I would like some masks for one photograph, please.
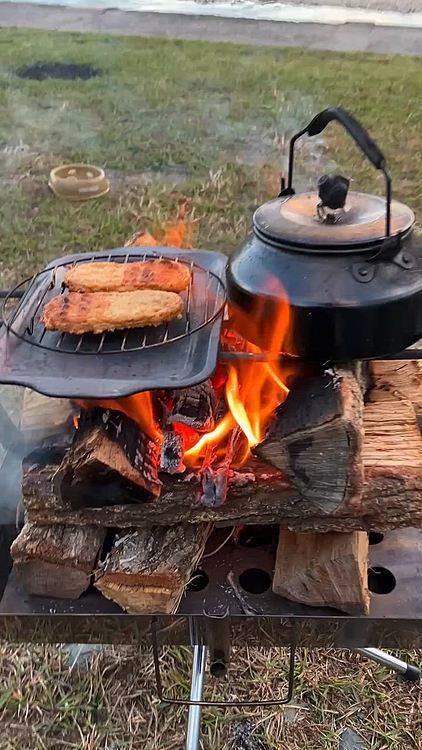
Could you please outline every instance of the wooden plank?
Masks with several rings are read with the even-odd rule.
[[[172,527],[155,527],[132,531],[130,533],[120,532],[116,535],[111,549],[104,562],[100,563],[95,573],[95,586],[108,598],[113,600],[129,613],[154,614],[170,614],[176,611],[192,573],[203,553],[211,526],[207,524],[197,525],[180,525]]]
[[[292,601],[317,607],[332,607],[350,614],[369,614],[369,595],[367,581],[368,555],[368,537],[365,532],[357,531],[346,533],[297,533],[282,529],[280,533],[273,582],[273,592]]]
[[[10,549],[15,568],[28,594],[69,599],[78,598],[90,585],[96,561],[105,537],[105,530],[92,526],[37,526],[26,523]]]
[[[284,403],[276,411],[266,438],[254,451],[260,457],[285,472],[308,505],[327,514],[335,511],[344,504],[361,498],[364,480],[362,460],[363,426],[363,390],[362,381],[352,370],[343,368],[332,368],[319,375],[304,378],[295,383]]]

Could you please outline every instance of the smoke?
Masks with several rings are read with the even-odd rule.
[[[20,429],[20,421],[23,398],[23,389],[18,387],[1,385],[0,390],[0,525],[15,525],[18,505],[21,498],[21,473],[22,459],[27,449],[26,449]]]

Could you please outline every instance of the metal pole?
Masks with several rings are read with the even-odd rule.
[[[207,647],[202,645],[195,645],[193,648],[193,659],[190,698],[191,701],[201,701],[203,696],[203,692]],[[197,705],[190,705],[188,712],[186,742],[186,750],[198,750],[201,722],[202,707]]]
[[[403,661],[377,648],[367,647],[369,648],[361,648],[353,649],[357,652],[371,660],[377,663],[387,667],[400,674],[407,680],[416,682],[420,680],[420,672],[418,668]]]

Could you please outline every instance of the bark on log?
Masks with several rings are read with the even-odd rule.
[[[57,598],[74,599],[79,597],[90,585],[97,558],[105,537],[105,530],[94,526],[37,526],[27,523],[11,546],[11,553],[15,568],[28,594]]]
[[[117,528],[140,527],[157,524],[196,523],[211,521],[220,525],[273,524],[299,531],[347,531],[357,529],[379,531],[408,526],[422,527],[422,442],[416,427],[416,419],[408,402],[381,402],[366,404],[364,411],[364,426],[366,434],[362,451],[365,474],[363,497],[358,504],[347,500],[332,513],[328,514],[300,495],[281,471],[255,459],[230,475],[227,499],[222,507],[201,507],[197,500],[200,494],[200,477],[191,476],[191,482],[180,476],[164,478],[160,500],[140,505],[119,505],[103,508],[89,507],[76,511],[53,491],[52,478],[58,467],[54,462],[54,452],[45,455],[43,460],[33,460],[24,468],[23,493],[28,520],[39,523],[97,524]]]
[[[65,455],[61,466],[57,474],[55,485],[58,493],[67,496],[73,508],[77,508],[94,499],[97,506],[118,503],[121,496],[129,495],[129,501],[137,500],[141,501],[160,495],[161,483],[158,478],[159,446],[147,436],[133,420],[119,412],[100,409],[90,409],[82,412],[73,443],[70,449]],[[128,493],[128,484],[134,491]]]
[[[317,607],[332,607],[350,614],[369,614],[369,596],[367,580],[368,556],[368,537],[365,532],[357,531],[346,533],[297,533],[282,529],[279,538],[273,582],[273,591],[289,600]]]
[[[294,385],[285,401],[277,410],[264,440],[254,451],[260,457],[285,472],[302,497],[316,508],[328,514],[334,512],[345,503],[359,502],[362,495],[364,480],[362,460],[363,424],[363,381],[352,369],[329,369],[321,375],[305,378]]]
[[[95,574],[95,586],[108,598],[113,600],[129,613],[156,614],[170,614],[176,611],[192,573],[203,553],[210,529],[208,523],[197,526],[189,525],[180,525],[168,528],[157,526],[127,533],[121,532],[115,536],[112,548],[105,560],[98,567]]]

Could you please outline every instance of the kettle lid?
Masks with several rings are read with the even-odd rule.
[[[385,237],[386,199],[380,197],[357,192],[348,192],[343,206],[332,208],[322,204],[320,192],[309,192],[276,198],[264,204],[255,211],[253,222],[255,231],[274,243],[300,248],[305,252],[325,252],[329,251],[354,252],[379,244]],[[391,215],[390,236],[402,236],[408,233],[414,225],[415,215],[409,207],[397,201],[391,201]]]

